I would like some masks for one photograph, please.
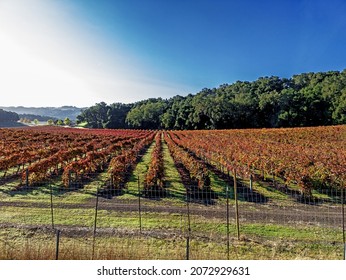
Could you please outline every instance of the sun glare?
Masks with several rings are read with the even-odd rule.
[[[48,106],[49,102],[62,104],[72,104],[80,101],[81,96],[90,94],[87,84],[80,78],[64,70],[59,68],[53,63],[42,60],[41,58],[26,52],[18,46],[10,44],[9,41],[5,41],[1,40],[0,49],[0,62],[1,60],[0,73],[2,80],[0,86],[2,98],[2,102],[9,105],[20,102],[27,106],[40,104]]]
[[[48,1],[36,0],[37,5],[27,5],[25,1],[0,0],[0,71],[1,79],[0,86],[1,106],[53,106],[72,105],[80,107],[89,106],[102,101],[109,103],[119,102],[130,103],[150,97],[162,97],[179,94],[184,94],[187,90],[178,89],[176,84],[168,82],[156,75],[143,61],[121,45],[117,45],[116,34],[105,37],[100,36],[90,22],[73,14],[73,9],[60,5],[58,1]]]
[[[69,104],[83,104],[83,99],[88,100],[85,105],[96,100],[91,92],[87,81],[80,71],[77,56],[75,61],[72,60],[73,52],[68,52],[64,39],[69,39],[72,35],[67,31],[65,26],[56,27],[53,21],[48,22],[44,25],[41,21],[40,17],[34,9],[27,11],[23,11],[21,5],[10,4],[0,7],[4,10],[0,14],[0,58],[0,74],[1,78],[0,89],[2,106],[11,106],[15,104],[25,106],[59,106]]]

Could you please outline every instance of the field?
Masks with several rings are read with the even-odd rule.
[[[345,239],[344,212],[346,172],[346,126],[315,127],[311,128],[186,131],[106,130],[47,127],[0,129],[0,259],[344,259]]]

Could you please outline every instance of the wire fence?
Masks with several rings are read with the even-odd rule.
[[[36,187],[19,187],[11,181],[0,182],[0,259],[345,259],[344,192],[334,189],[315,190],[312,197],[303,196],[298,190],[276,187],[269,184],[249,187],[240,180],[231,180],[220,189],[202,190],[195,185],[176,187],[169,184],[163,186],[163,190],[146,190],[140,176],[131,179],[137,184],[120,190],[109,189],[106,181],[94,180],[101,174],[94,174],[93,180],[87,179],[69,190],[53,180]]]

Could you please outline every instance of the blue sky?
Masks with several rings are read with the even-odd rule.
[[[59,106],[63,105],[90,106],[103,100],[107,103],[120,102],[128,103],[152,97],[168,98],[175,95],[185,95],[199,92],[203,87],[213,88],[225,83],[230,84],[238,80],[252,81],[263,76],[289,77],[304,72],[340,70],[346,69],[346,1],[340,0],[265,1],[236,0],[58,0],[0,0],[0,82],[1,106]]]

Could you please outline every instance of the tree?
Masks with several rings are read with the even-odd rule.
[[[67,116],[64,120],[64,124],[68,126],[71,125],[71,121]]]
[[[183,102],[185,98],[179,95],[172,98],[170,98],[167,102],[167,108],[163,114],[161,118],[161,124],[163,128],[168,129],[178,129],[175,125],[176,121],[176,117],[182,102]]]
[[[346,122],[346,89],[344,89],[342,94],[339,99],[338,105],[336,107],[334,112],[333,113],[333,117],[334,123],[339,124],[345,124]]]
[[[161,119],[164,112],[167,106],[165,102],[160,98],[156,99],[150,99],[145,102],[141,102],[134,106],[128,113],[126,119],[127,124],[131,127],[135,128],[152,129],[157,129],[161,128]]]
[[[113,128],[117,129],[122,128],[127,128],[126,117],[129,111],[131,110],[132,106],[131,104],[114,103],[109,106],[108,105],[107,115],[107,119],[105,123],[104,121],[104,127],[107,128]]]
[[[82,111],[82,113],[78,116],[77,117],[77,123],[87,122],[89,127],[96,128],[104,128],[106,125],[108,121],[107,110],[108,112],[109,106],[104,102],[100,102],[102,103],[96,103],[95,105],[88,108]]]
[[[271,91],[271,92],[259,95],[259,99],[258,106],[259,110],[258,115],[258,126],[263,127],[278,127],[278,117],[280,110],[280,100],[281,96],[279,92],[275,91]]]

